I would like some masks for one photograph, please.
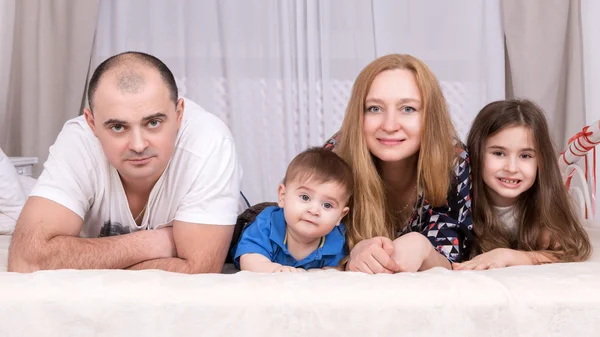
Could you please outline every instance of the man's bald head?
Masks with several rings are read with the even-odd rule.
[[[173,74],[165,64],[157,58],[151,55],[140,52],[125,52],[109,58],[103,62],[95,69],[88,86],[88,101],[90,110],[92,110],[94,95],[104,74],[110,71],[115,71],[116,84],[121,91],[127,93],[137,93],[143,89],[146,80],[143,73],[149,68],[157,71],[161,77],[168,89],[170,94],[170,98],[175,106],[177,104],[178,94],[176,83]]]

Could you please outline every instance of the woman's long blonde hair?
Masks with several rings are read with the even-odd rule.
[[[377,75],[386,70],[403,69],[411,71],[414,75],[422,97],[422,121],[421,144],[417,167],[417,186],[423,191],[425,199],[434,206],[440,206],[446,203],[447,196],[451,183],[456,156],[454,145],[456,133],[447,109],[446,103],[437,79],[423,62],[409,55],[392,54],[378,58],[365,67],[358,76],[354,84],[341,130],[339,142],[335,150],[352,167],[354,178],[354,193],[350,203],[350,212],[346,220],[347,239],[350,250],[361,240],[381,236],[395,238],[398,227],[387,200],[385,186],[377,167],[377,158],[370,153],[363,135],[363,118],[365,111],[365,101],[373,81]]]
[[[545,251],[561,261],[583,261],[591,254],[591,246],[587,235],[574,211],[558,167],[558,153],[550,136],[547,123],[543,111],[532,102],[525,100],[505,100],[490,103],[481,110],[473,122],[468,136],[467,145],[471,157],[473,206],[472,215],[476,240],[474,255],[490,251],[496,248],[508,248],[529,251]],[[506,128],[515,126],[522,126],[529,129],[533,139],[538,167],[534,184],[525,192],[519,196],[515,205],[518,228],[518,235],[511,234],[502,224],[495,212],[483,176],[486,142],[488,138]]]

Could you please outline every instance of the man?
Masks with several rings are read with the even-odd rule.
[[[8,271],[30,272],[42,269],[157,269],[186,273],[221,272],[236,220],[241,174],[232,135],[225,124],[190,101],[179,98],[174,78],[170,70],[158,58],[142,53],[128,52],[108,58],[94,72],[88,88],[89,109],[85,109],[84,115],[67,122],[50,151],[44,170],[23,209],[17,223],[9,253]]]

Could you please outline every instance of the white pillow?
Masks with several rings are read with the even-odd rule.
[[[14,230],[14,226],[23,206],[32,187],[36,179],[19,175],[9,158],[8,158],[0,148],[0,234],[11,234]]]

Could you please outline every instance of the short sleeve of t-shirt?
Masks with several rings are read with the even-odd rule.
[[[67,122],[58,136],[54,144],[50,147],[48,158],[44,164],[44,169],[30,195],[46,198],[58,203],[74,212],[83,219],[93,200],[93,187],[97,174],[96,169],[100,165],[95,158],[99,158],[103,155],[101,150],[91,137],[91,132],[84,130],[87,126],[82,116]]]
[[[181,201],[175,216],[175,220],[193,223],[216,225],[232,225],[236,223],[240,193],[241,171],[234,142],[231,137],[223,137],[203,146],[210,147],[201,157],[197,164],[201,166],[189,190]]]

